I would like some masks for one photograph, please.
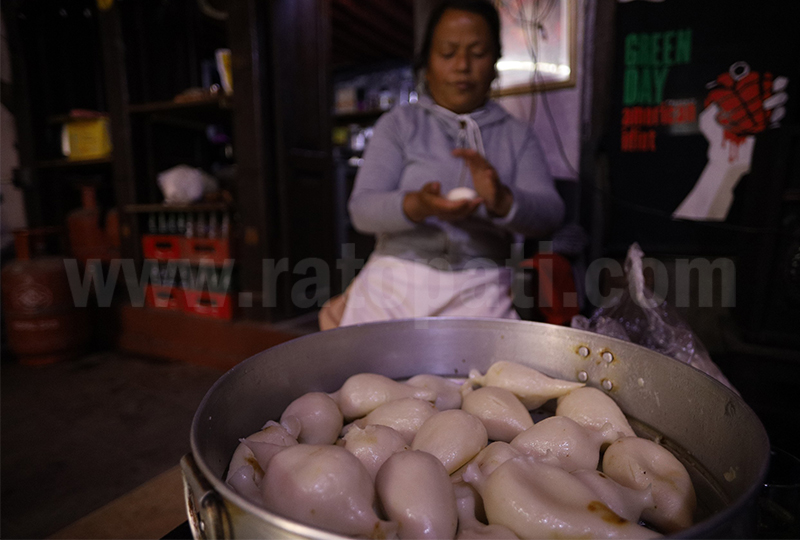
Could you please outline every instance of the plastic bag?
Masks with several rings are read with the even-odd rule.
[[[625,275],[628,286],[612,305],[600,307],[588,319],[580,315],[574,316],[571,322],[572,327],[597,333],[635,343],[688,364],[706,373],[735,391],[736,390],[712,360],[697,336],[680,316],[675,309],[664,300],[657,298],[645,284],[642,260],[644,254],[638,244],[634,243],[629,248],[625,262]]]
[[[219,188],[217,179],[200,169],[184,165],[179,165],[158,174],[158,183],[164,197],[165,204],[185,204],[198,201],[206,194],[216,192]]]

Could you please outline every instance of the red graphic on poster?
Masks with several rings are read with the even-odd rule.
[[[745,62],[737,62],[731,66],[728,72],[720,74],[714,82],[706,86],[711,89],[705,100],[705,108],[714,103],[720,108],[715,120],[724,128],[724,136],[736,144],[741,144],[746,136],[762,132],[767,127],[773,110],[765,109],[764,103],[773,93],[773,77],[771,73],[761,74],[755,71],[751,71],[749,65]]]
[[[726,219],[734,198],[734,190],[740,179],[749,172],[757,134],[762,132],[768,127],[776,127],[785,114],[785,104],[788,98],[786,91],[789,79],[781,76],[773,79],[772,74],[752,71],[746,62],[737,62],[706,86],[710,90],[705,101],[705,108],[698,117],[699,129],[708,141],[707,163],[694,187],[673,213],[673,218],[707,221],[722,221]]]

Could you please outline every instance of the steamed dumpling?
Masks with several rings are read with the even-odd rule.
[[[483,475],[487,476],[503,463],[508,460],[523,455],[516,449],[509,444],[501,441],[494,441],[484,448],[473,458],[466,464],[460,468],[451,475],[451,479],[455,482],[461,481],[466,468],[472,464],[477,465]]]
[[[479,520],[476,513],[477,499],[475,489],[465,483],[456,483],[454,487],[458,512],[458,526],[456,540],[518,540],[518,536],[505,526],[496,524],[488,525]]]
[[[464,475],[464,480],[475,486],[481,495],[489,524],[502,524],[521,538],[651,538],[661,535],[619,516],[598,499],[594,493],[576,478],[562,469],[541,463],[528,456],[521,456],[504,462],[490,476],[483,476],[476,466],[470,466]]]
[[[513,439],[510,444],[515,449],[538,460],[560,467],[568,472],[580,469],[596,469],[600,459],[600,448],[604,440],[601,433],[583,427],[568,417],[558,416],[552,416],[539,422]]]
[[[620,439],[609,446],[604,455],[602,465],[603,472],[618,483],[633,489],[645,489],[652,485],[652,494],[655,508],[645,508],[642,513],[642,518],[667,533],[671,533],[691,526],[696,505],[696,495],[688,472],[681,462],[670,452],[658,444],[647,439],[631,437]]]
[[[344,448],[334,445],[312,445],[300,444],[285,449],[271,460],[262,481],[262,495],[265,508],[282,516],[309,525],[344,535],[388,538],[394,533],[395,525],[381,520],[374,511],[375,493],[371,476],[357,458]]]
[[[357,418],[361,418],[385,403],[399,399],[412,397],[432,402],[436,401],[437,395],[435,391],[425,388],[420,388],[395,381],[385,376],[371,373],[361,373],[352,376],[347,379],[341,388],[330,396],[338,405],[346,421],[350,421]]]
[[[636,435],[622,411],[613,399],[598,389],[591,387],[584,387],[572,391],[558,399],[556,411],[556,415],[570,418],[581,425],[604,433],[604,445],[610,444],[621,437],[635,437]]]
[[[424,388],[435,391],[438,394],[434,404],[439,411],[461,408],[462,399],[459,384],[436,375],[428,374],[419,374],[408,379],[406,383],[415,387]]]
[[[598,470],[581,469],[571,473],[588,487],[599,499],[618,515],[633,522],[638,522],[644,509],[654,509],[654,504],[651,487],[644,489],[634,489],[621,485]]]
[[[237,492],[251,500],[260,499],[259,488],[266,467],[273,456],[285,447],[299,444],[283,426],[273,421],[269,421],[262,429],[244,439],[240,439],[240,443],[234,452],[230,461],[226,481]]]
[[[408,449],[405,439],[397,432],[391,428],[376,424],[360,428],[354,425],[343,438],[344,447],[358,458],[370,474],[373,479],[384,462],[393,454]]]
[[[527,429],[533,426],[533,421],[528,410],[513,393],[503,388],[497,387],[483,387],[472,391],[465,392],[462,403],[462,409],[480,419],[486,428],[490,440],[508,442]]]
[[[458,517],[453,485],[443,465],[437,458],[426,452],[418,451],[407,451],[394,454],[386,460],[376,476],[375,485],[381,505],[390,519],[398,524],[398,536],[402,539],[436,539],[453,538],[456,532]]]
[[[407,444],[411,444],[416,434],[425,421],[438,411],[433,404],[428,401],[415,398],[403,398],[385,403],[368,414],[363,418],[356,420],[353,424],[362,428],[368,425],[382,425],[392,428],[404,438]]]
[[[412,450],[421,450],[432,454],[442,462],[449,475],[479,453],[488,443],[488,437],[486,429],[480,420],[467,412],[457,409],[439,412],[428,418],[417,433],[411,445]]]
[[[343,426],[343,417],[336,402],[327,394],[320,392],[310,392],[294,400],[284,411],[281,417],[281,424],[285,425],[290,433],[297,438],[299,443],[312,444],[332,444],[336,441]],[[290,420],[291,416],[298,420],[295,428]]]
[[[584,383],[572,382],[552,378],[530,367],[517,363],[505,361],[501,361],[493,364],[483,376],[476,370],[471,370],[466,385],[472,385],[477,384],[483,386],[499,387],[510,391],[519,399],[528,410],[536,409],[549,400],[563,395],[572,390],[584,386]]]
[[[252,465],[247,464],[240,467],[233,471],[230,471],[225,482],[237,493],[254,504],[261,504],[261,499],[260,480],[256,482],[256,471]],[[263,471],[259,474],[263,477]]]

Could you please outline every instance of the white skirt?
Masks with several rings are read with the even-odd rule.
[[[520,319],[512,303],[511,287],[513,276],[512,269],[505,267],[475,268],[456,271],[444,271],[433,268],[425,264],[384,255],[373,255],[348,288],[345,307],[339,326],[343,326],[383,320],[425,317],[476,317]]]

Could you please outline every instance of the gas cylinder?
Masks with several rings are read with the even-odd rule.
[[[20,363],[30,365],[47,364],[76,357],[89,339],[90,333],[87,310],[84,306],[75,307],[62,257],[41,254],[44,250],[44,237],[58,231],[51,228],[23,229],[14,232],[16,259],[3,267],[2,274],[2,288],[3,318],[6,325],[8,345]]]

